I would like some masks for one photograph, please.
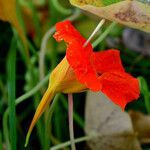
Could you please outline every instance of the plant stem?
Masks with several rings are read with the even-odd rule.
[[[55,8],[58,12],[64,15],[70,15],[72,11],[72,9],[65,8],[60,4],[58,0],[51,0],[51,2]]]
[[[68,141],[63,143],[52,147],[50,150],[56,150],[61,149],[70,145],[71,143],[71,141]],[[90,139],[94,137],[92,136],[83,136],[85,137],[81,137],[74,140],[75,143],[77,143],[89,140]]]
[[[47,74],[44,78],[44,79],[39,82],[35,87],[32,88],[34,89],[32,89],[28,92],[17,98],[15,104],[16,102],[16,106],[17,105],[22,102],[26,99],[27,99],[33,95],[43,87],[45,83],[46,84],[47,83],[49,78],[49,74]]]
[[[40,50],[39,57],[39,64],[40,76],[40,80],[42,80],[44,78],[45,74],[45,64],[44,66],[45,55],[47,43],[52,34],[55,32],[55,26],[54,26],[50,28],[44,35],[42,39]],[[80,15],[80,10],[76,9],[76,10],[73,14],[63,20],[68,20],[73,21],[79,17]]]
[[[84,122],[82,118],[74,111],[73,114],[74,121],[76,121],[76,122],[82,130],[84,127]],[[67,110],[65,111],[68,111],[68,104],[66,100],[66,98],[62,93],[60,97],[63,107]]]
[[[73,119],[73,95],[72,94],[68,94],[68,104],[69,110],[68,111],[69,125],[69,131],[70,135],[71,147],[72,150],[76,150],[74,140],[74,134]]]
[[[3,132],[4,138],[6,145],[7,150],[11,150],[11,147],[9,139],[9,134],[8,125],[8,121],[9,109],[7,108],[3,116]]]

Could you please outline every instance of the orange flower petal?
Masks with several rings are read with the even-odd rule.
[[[73,69],[77,78],[81,83],[86,85],[89,88],[94,91],[100,91],[101,89],[101,84],[98,79],[97,76],[96,70],[93,67],[91,61],[92,51],[92,47],[90,43],[84,48],[83,46],[86,40],[82,37],[78,31],[73,27],[69,21],[65,21],[56,24],[56,33],[54,34],[54,38],[58,41],[64,40],[64,41],[68,43],[68,45],[66,53],[66,57],[70,65]]]
[[[80,31],[77,31],[71,23],[70,21],[66,20],[67,21],[57,23],[56,26],[56,31],[53,37],[59,42],[63,40],[68,43],[72,43],[74,40],[78,40],[78,42],[84,43],[86,41],[81,35],[79,32]]]
[[[120,51],[116,50],[109,50],[105,51],[99,52],[94,52],[93,55],[93,63],[95,68],[97,72],[101,74],[105,72],[112,71],[124,71],[124,69],[121,62],[120,55]]]
[[[89,47],[83,48],[83,47],[79,42],[75,41],[73,43],[68,46],[66,54],[67,59],[70,65],[73,69],[75,73],[78,80],[83,84],[84,84],[90,89],[94,91],[100,91],[101,89],[101,84],[97,77],[97,75],[96,71],[93,67],[90,59],[92,55],[91,51],[90,53],[91,48]]]
[[[140,93],[138,80],[127,73],[123,72],[114,71],[112,72],[107,72],[102,74],[99,78],[102,84],[102,92],[108,96],[112,101],[122,107],[122,109],[124,109],[126,104],[131,101],[138,98]]]
[[[137,79],[131,76],[127,73],[125,73],[125,71],[122,65],[120,57],[119,51],[115,50],[109,50],[101,52],[93,52],[92,47],[90,43],[85,47],[83,47],[84,44],[86,40],[82,37],[78,31],[73,27],[69,21],[65,21],[63,22],[57,23],[56,28],[56,32],[54,36],[54,38],[58,41],[64,40],[68,45],[67,48],[66,56],[67,60],[72,68],[73,68],[75,74],[80,83],[84,84],[90,89],[94,91],[100,91],[100,90],[104,93],[117,104],[121,106],[124,110],[125,105],[129,102],[133,100],[138,98],[139,94],[139,84]]]

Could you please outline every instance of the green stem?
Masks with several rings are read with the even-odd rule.
[[[34,47],[30,41],[29,39],[28,41],[27,41],[31,52],[32,52],[34,56],[38,56],[36,49]]]
[[[40,80],[44,78],[45,72],[45,65],[44,61],[45,59],[45,55],[47,43],[52,34],[55,32],[55,27],[54,26],[48,30],[45,34],[42,39],[40,51],[39,56],[39,68],[40,76]]]
[[[10,136],[11,146],[12,150],[16,150],[17,139],[16,128],[16,114],[15,101],[16,85],[16,40],[14,37],[12,40],[11,47],[9,51],[8,58],[7,68],[8,80],[8,99],[9,115],[9,122],[10,132]]]
[[[62,128],[60,128],[60,124],[62,121],[62,109],[60,105],[60,101],[59,101],[55,108],[53,120],[53,125],[55,128],[54,127],[54,132],[52,133],[54,133],[56,138],[60,140],[62,140],[63,137],[62,132]]]
[[[68,94],[68,109],[69,107],[68,111],[69,125],[69,131],[70,135],[71,147],[72,150],[76,150],[76,149],[74,141],[74,133],[73,118],[73,95],[72,94]]]
[[[72,11],[71,9],[65,8],[62,6],[58,0],[51,0],[51,2],[57,11],[64,15],[69,15],[73,12]]]
[[[8,119],[9,111],[8,110],[10,109],[7,109],[4,114],[3,117],[3,131],[5,142],[6,142],[7,150],[11,150],[11,144],[10,146],[9,136],[8,123]]]
[[[47,83],[49,78],[49,74],[46,76],[45,77],[42,81],[41,79],[41,82],[40,82],[31,90],[23,95],[16,99],[16,105],[17,105],[27,99],[31,96],[33,95],[43,87],[45,83],[46,84]]]
[[[76,122],[81,128],[82,130],[84,127],[84,122],[82,118],[74,111],[73,114],[74,119]],[[61,101],[64,108],[68,111],[68,106],[65,96],[61,94],[60,99],[63,99]]]
[[[40,75],[40,79],[43,79],[45,74],[45,64],[44,66],[45,55],[47,43],[52,34],[55,32],[55,26],[54,26],[50,28],[45,34],[42,39],[40,50],[39,59],[39,65]],[[76,9],[74,13],[70,16],[64,19],[64,20],[68,20],[73,21],[79,17],[81,13],[79,9]],[[51,65],[53,66],[57,65],[55,64]]]
[[[2,137],[2,132],[0,130],[0,150],[3,150],[3,146]]]
[[[4,104],[7,100],[7,91],[4,84],[3,83],[1,79],[0,80],[0,89],[1,93],[3,96],[2,100],[4,101],[1,101],[1,102],[3,106],[3,102]]]
[[[66,141],[68,142],[65,142],[61,144],[51,147],[51,149],[49,150],[54,150],[63,149],[65,147],[69,146],[71,143],[71,141]],[[84,142],[82,141],[87,141],[93,138],[93,136],[83,136],[85,137],[81,137],[74,140],[75,143]]]
[[[44,139],[45,135],[44,134],[43,121],[41,118],[37,123],[36,126],[36,130],[38,134],[39,139],[40,141],[41,149],[44,150],[45,147],[44,142],[45,140]],[[39,103],[39,96],[36,94],[34,97],[35,101],[34,99],[34,108],[36,109]]]

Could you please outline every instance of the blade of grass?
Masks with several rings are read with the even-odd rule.
[[[0,103],[1,103],[2,106],[4,102],[5,104],[7,101],[7,91],[4,84],[1,79],[0,77],[0,89],[1,93],[3,96],[3,97]],[[0,113],[2,111],[0,108]]]
[[[73,12],[72,11],[71,9],[65,8],[62,6],[58,0],[51,0],[51,2],[57,11],[64,15],[69,15]]]
[[[0,150],[3,150],[3,146],[2,139],[2,132],[0,130]]]
[[[60,106],[60,100],[55,107],[53,120],[54,128],[54,134],[58,140],[59,139],[61,141],[63,137],[62,130],[62,128],[60,128],[60,124],[61,124],[63,120],[62,121],[63,117],[62,118],[63,113],[62,115],[62,110]]]
[[[47,136],[45,137],[47,138],[45,142],[50,141],[50,138],[51,134],[50,136],[51,132],[50,129],[50,125],[52,117],[54,110],[54,109],[56,106],[58,102],[60,95],[61,94],[57,94],[54,98],[54,99],[49,109],[48,110],[47,122],[46,123],[45,133],[49,135]],[[50,145],[50,142],[49,143],[45,143],[45,149],[49,149]],[[48,133],[49,131],[49,134]]]
[[[11,145],[10,144],[9,137],[8,124],[8,114],[9,116],[8,111],[9,113],[8,109],[8,107],[3,116],[3,132],[4,138],[6,145],[7,150],[11,150]]]
[[[43,119],[42,118],[37,122],[36,127],[36,131],[39,138],[39,142],[41,146],[41,149],[44,150],[45,147],[44,142],[45,142],[44,137],[45,137],[44,132],[43,123]],[[34,99],[33,103],[34,105],[35,110],[36,109],[38,105],[40,100],[38,94],[36,94],[37,95],[34,95],[33,99]]]
[[[8,82],[7,80],[8,84],[8,99],[9,115],[9,122],[10,134],[10,138],[11,148],[12,150],[16,150],[17,137],[16,132],[16,115],[15,100],[16,94],[15,96],[16,90],[16,40],[17,39],[13,38],[11,44],[11,46],[9,50],[7,64],[7,70]]]
[[[150,96],[148,86],[145,79],[142,77],[138,77],[138,81],[139,79],[141,93],[142,93],[144,97],[145,107],[148,113],[150,114]]]

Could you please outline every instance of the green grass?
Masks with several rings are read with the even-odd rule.
[[[9,116],[9,124],[10,140],[11,148],[12,150],[16,150],[17,146],[16,143],[17,145],[17,139],[16,122],[16,109],[15,105],[16,93],[16,41],[15,36],[12,40],[8,55],[7,62],[7,74],[8,78],[7,82],[8,86],[8,100]]]

